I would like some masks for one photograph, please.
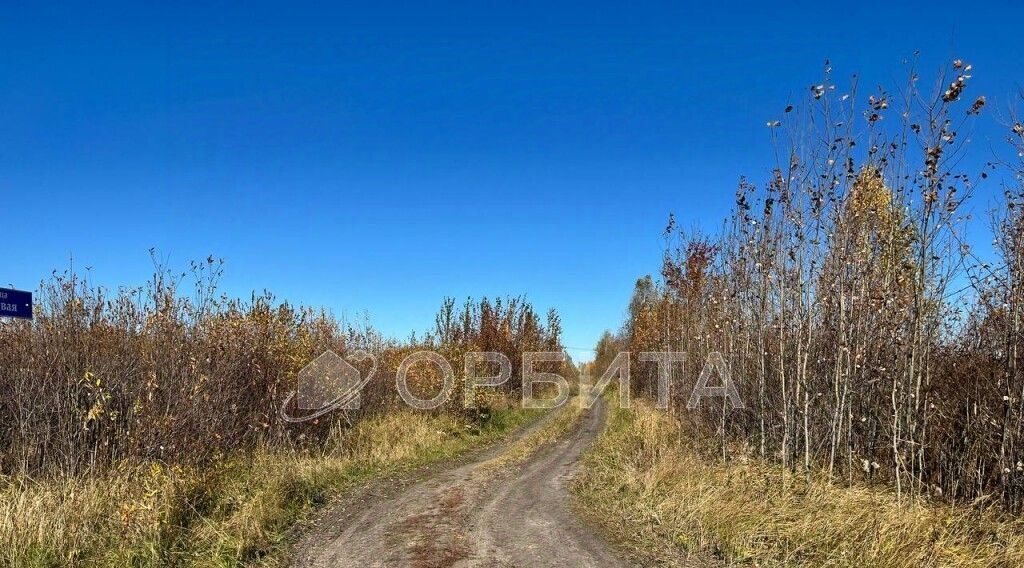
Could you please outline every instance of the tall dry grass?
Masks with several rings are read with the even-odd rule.
[[[280,559],[288,529],[312,511],[358,482],[447,457],[495,438],[526,422],[533,414],[520,410],[502,410],[483,427],[458,421],[454,416],[395,410],[364,420],[350,429],[336,429],[316,451],[297,451],[268,447],[209,466],[167,466],[157,461],[109,471],[101,475],[62,477],[39,481],[23,478],[0,489],[0,566],[21,567],[101,566],[196,566],[275,565]]]
[[[614,409],[608,428],[585,458],[583,472],[573,487],[595,520],[640,556],[653,563],[677,565],[693,554],[698,558],[711,556],[732,565],[773,566],[868,566],[884,568],[953,567],[1008,567],[1024,565],[1024,522],[981,507],[950,506],[920,501],[901,504],[887,487],[845,486],[829,483],[823,474],[809,483],[786,468],[756,459],[724,461],[706,457],[697,433],[641,400],[631,409]]]

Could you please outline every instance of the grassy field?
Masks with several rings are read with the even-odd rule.
[[[898,504],[893,493],[884,487],[845,487],[819,480],[809,483],[779,467],[748,460],[727,462],[703,458],[689,443],[677,422],[639,400],[632,409],[613,409],[608,428],[585,459],[585,469],[573,486],[584,510],[601,512],[591,517],[609,533],[651,563],[667,563],[690,554],[713,557],[729,565],[772,566],[856,566],[889,567],[955,566],[1006,567],[1024,565],[1024,521],[999,517],[981,504],[970,507],[915,501]]]
[[[338,432],[318,454],[263,449],[206,467],[167,467],[157,462],[121,467],[105,477],[64,478],[36,482],[29,478],[5,479],[0,486],[0,567],[98,566],[277,566],[291,526],[360,482],[451,457],[504,435],[537,416],[537,412],[516,409],[497,411],[482,425],[462,424],[448,416],[396,410],[362,422],[352,429]]]

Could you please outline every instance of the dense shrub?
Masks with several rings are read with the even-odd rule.
[[[172,273],[159,264],[151,281],[143,286],[110,291],[94,285],[73,270],[56,274],[41,286],[35,321],[0,321],[0,463],[0,473],[55,472],[78,473],[106,467],[123,460],[160,460],[176,463],[194,463],[223,457],[229,452],[251,449],[257,444],[314,445],[334,430],[395,404],[394,372],[404,355],[420,349],[434,349],[449,357],[456,372],[461,375],[461,354],[476,349],[501,351],[516,362],[524,350],[560,349],[558,315],[551,311],[546,326],[525,299],[468,301],[458,310],[452,300],[444,300],[436,329],[419,340],[398,341],[384,338],[367,324],[342,323],[323,311],[277,302],[270,294],[254,295],[247,301],[228,298],[216,292],[222,264],[212,258],[193,264],[190,274]],[[328,348],[344,355],[354,349],[368,349],[380,359],[380,371],[363,391],[360,411],[337,412],[302,424],[289,424],[279,417],[280,405],[294,389],[297,371]],[[415,368],[413,386],[426,392],[436,388],[431,368]],[[458,397],[441,411],[465,412]],[[193,290],[182,290],[185,279],[196,282]]]

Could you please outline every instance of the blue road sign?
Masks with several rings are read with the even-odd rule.
[[[0,288],[0,317],[8,317],[28,319],[32,319],[33,315],[32,293],[30,292],[4,288]]]

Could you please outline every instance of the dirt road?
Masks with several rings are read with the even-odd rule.
[[[605,414],[602,400],[593,409],[584,413],[567,435],[535,452],[524,464],[495,468],[494,463],[515,441],[476,455],[466,463],[444,470],[430,472],[422,478],[402,487],[380,487],[336,506],[299,544],[292,565],[300,568],[359,567],[367,566],[432,568],[449,567],[611,567],[627,565],[605,542],[569,511],[567,486],[582,452],[601,430]],[[521,439],[551,421],[551,414],[517,438]]]

